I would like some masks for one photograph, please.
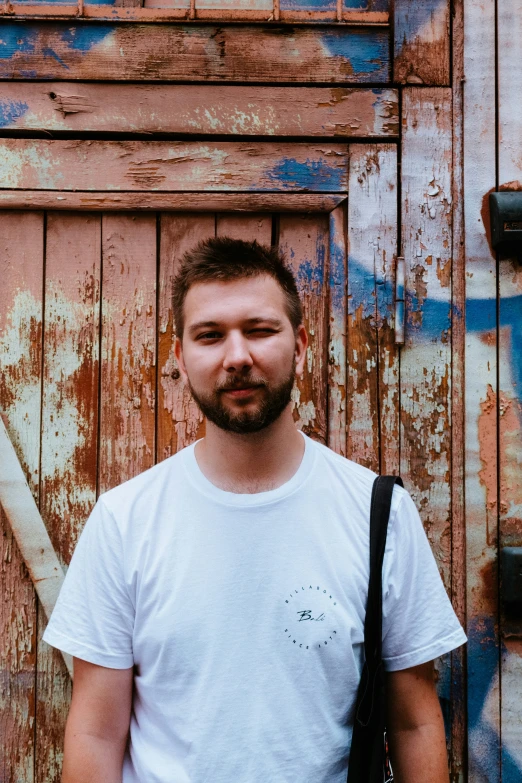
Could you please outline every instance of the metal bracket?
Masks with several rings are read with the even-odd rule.
[[[405,261],[404,257],[397,257],[396,262],[395,293],[395,323],[394,327],[395,337],[395,343],[398,345],[404,345],[405,341]]]

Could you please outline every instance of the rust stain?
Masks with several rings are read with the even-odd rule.
[[[503,518],[502,525],[504,544],[522,546],[522,483],[521,478],[522,456],[522,404],[518,400],[500,391],[499,400],[499,409],[500,417],[499,421],[500,473],[500,511]]]
[[[442,288],[449,288],[451,283],[451,258],[444,261],[441,258],[437,258],[437,268],[436,273]]]

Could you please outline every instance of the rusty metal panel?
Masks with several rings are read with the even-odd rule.
[[[450,86],[450,0],[394,0],[394,81],[401,83]]]
[[[42,213],[5,213],[0,213],[0,236],[2,285],[0,289],[0,354],[2,371],[0,375],[0,407],[5,414],[10,437],[36,501],[39,497],[40,420],[43,305],[42,300],[43,281],[44,217]],[[1,538],[0,543],[0,587],[2,598],[0,605],[0,636],[2,677],[0,683],[0,730],[2,738],[0,745],[0,775],[3,779],[34,783],[35,688],[37,619],[35,593],[32,582],[4,513],[0,507]]]
[[[172,142],[62,141],[3,139],[0,143],[0,187],[13,189],[148,191],[176,191],[213,190],[302,191],[337,192],[346,190],[347,146],[339,144],[309,144],[225,142]]]
[[[451,592],[451,490],[450,477],[451,423],[451,341],[452,161],[451,90],[443,88],[408,88],[404,93],[403,145],[402,150],[402,251],[406,264],[406,335],[400,365],[401,409],[401,474],[419,510],[446,588]],[[451,685],[450,656],[444,656],[438,663],[438,686],[444,712],[448,717]]]
[[[102,317],[100,428],[98,488],[102,492],[136,475],[154,464],[155,459],[156,333],[156,217],[152,215],[112,214],[102,217]]]
[[[41,511],[55,549],[63,565],[67,566],[84,524],[96,500],[97,462],[99,336],[101,215],[50,213],[47,217],[46,247],[44,358],[42,412]],[[67,710],[71,695],[71,682],[59,651],[49,647],[41,638],[47,622],[40,611],[39,624],[37,692],[36,754],[37,780],[59,780],[62,761],[62,746]]]
[[[327,270],[327,259],[329,235],[329,223],[327,215],[281,215],[279,227],[279,247],[285,254],[289,265],[294,273],[303,304],[305,325],[309,334],[309,345],[307,351],[307,359],[302,379],[298,379],[293,393],[294,409],[294,417],[299,428],[316,439],[326,444],[327,436],[327,351],[328,344],[327,321],[328,285]]]
[[[270,136],[393,137],[398,135],[398,90],[384,88],[278,87],[217,85],[211,90],[201,85],[140,85],[58,82],[45,83],[29,82],[18,83],[0,82],[0,125],[3,129],[145,133],[189,133]]]
[[[499,547],[522,546],[522,272],[521,255],[501,258],[499,264],[499,321],[498,344],[499,370],[498,408],[499,446]],[[501,189],[522,190],[522,166],[521,153],[522,119],[520,109],[512,97],[519,94],[522,75],[522,58],[520,50],[520,37],[522,33],[522,3],[518,0],[505,0],[498,8],[498,128],[499,132],[498,167],[498,179]],[[503,783],[515,783],[522,778],[522,616],[507,610],[501,602],[501,659],[500,674],[501,696],[501,779]],[[501,597],[503,597],[504,576],[501,572]]]
[[[215,27],[156,24],[152,27],[144,24],[86,23],[72,22],[13,22],[6,26],[0,42],[0,79],[68,79],[139,81],[184,81],[313,82],[337,83],[387,82],[390,75],[389,34],[387,29],[372,28],[328,27],[267,28],[244,25]]]
[[[380,473],[381,466],[391,472],[397,472],[399,464],[398,377],[398,352],[393,339],[394,262],[397,246],[397,155],[395,147],[386,145],[351,145],[350,149],[348,293],[348,457]]]
[[[495,187],[495,3],[491,0],[479,4],[472,0],[466,0],[464,11],[465,17],[464,166],[466,269],[466,351],[465,374],[466,422],[466,485],[467,613],[468,653],[467,681],[468,689],[468,746],[470,783],[481,783],[485,779],[494,783],[500,782],[500,735],[497,543],[497,400],[496,309],[496,261],[489,244],[489,219],[488,192]]]

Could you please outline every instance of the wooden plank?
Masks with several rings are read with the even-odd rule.
[[[41,507],[54,548],[62,564],[68,565],[84,524],[96,500],[97,462],[99,339],[99,323],[101,215],[50,213],[47,218],[43,392],[42,407]],[[39,639],[38,650],[36,753],[37,779],[42,780],[58,780],[61,770],[65,724],[71,693],[71,682],[60,653]],[[45,623],[40,613],[39,636],[43,634]]]
[[[453,162],[452,166],[453,186],[452,313],[452,382],[451,485],[452,507],[452,535],[451,590],[453,607],[463,627],[466,627],[466,525],[464,489],[465,483],[465,403],[463,391],[465,380],[465,337],[466,275],[465,259],[463,154],[464,68],[464,15],[463,0],[455,0],[453,5],[452,42]],[[450,779],[455,783],[465,783],[467,776],[467,695],[465,678],[466,656],[466,646],[462,646],[451,653],[450,722]]]
[[[500,783],[500,721],[497,544],[498,509],[497,504],[497,347],[496,324],[497,317],[496,258],[491,249],[488,196],[496,182],[495,115],[495,0],[465,0],[464,70],[466,77],[464,88],[464,204],[466,263],[466,341],[465,352],[466,448],[465,485],[466,511],[467,635],[468,749],[470,783]]]
[[[109,214],[102,217],[102,314],[100,440],[98,488],[102,492],[134,476],[153,465],[155,452],[155,415],[156,311],[156,217],[151,215]]]
[[[277,211],[284,212],[329,212],[346,199],[343,195],[324,194],[282,193],[274,194],[244,193],[237,195],[230,193],[156,193],[140,192],[132,193],[41,191],[0,191],[0,209],[15,209],[44,208],[49,210],[102,211],[171,211],[184,212],[188,209],[212,213],[225,209],[241,212]]]
[[[158,334],[158,369],[159,375],[158,390],[157,447],[157,461],[167,458],[204,435],[204,420],[189,391],[180,376],[173,350],[175,334],[172,309],[172,280],[183,255],[200,241],[215,236],[215,216],[208,214],[175,214],[161,214]]]
[[[298,379],[294,388],[293,397],[295,408],[294,414],[298,427],[311,436],[325,444],[327,437],[327,402],[328,344],[327,311],[328,286],[325,281],[329,231],[329,221],[326,215],[280,215],[279,245],[294,273],[303,304],[305,325],[309,335],[309,346],[307,350],[307,360],[302,379]]]
[[[394,0],[394,82],[445,86],[450,84],[450,0]]]
[[[160,0],[156,0],[157,6],[146,3],[146,7],[139,7],[140,0],[121,0],[120,6],[109,3],[85,3],[80,14],[78,4],[43,2],[33,3],[24,1],[6,4],[0,7],[0,16],[5,15],[9,20],[20,21],[27,19],[71,19],[75,21],[79,18],[102,21],[139,22],[170,22],[219,21],[223,23],[232,22],[273,22],[291,24],[296,22],[314,24],[327,21],[335,22],[340,21],[352,25],[373,27],[388,25],[390,18],[387,0],[375,0],[372,4],[373,10],[351,8],[348,1],[340,12],[338,1],[337,13],[314,11],[286,10],[282,13],[277,14],[275,8],[252,10],[248,8],[233,9],[209,8],[198,9],[195,2],[188,0],[175,0],[168,6]],[[277,6],[278,0],[273,5]]]
[[[2,358],[2,371],[0,375],[0,405],[6,416],[9,435],[34,497],[38,501],[40,442],[40,405],[41,383],[44,219],[41,213],[4,213],[0,214],[0,267],[2,278],[0,293],[0,354]],[[3,671],[0,686],[0,779],[31,783],[34,779],[34,761],[36,638],[37,621],[35,592],[27,569],[3,511],[0,506],[0,524],[3,532],[0,541],[0,590],[4,599],[0,604],[0,640]]]
[[[406,264],[406,339],[401,354],[400,378],[401,398],[401,474],[419,510],[446,589],[451,592],[451,494],[450,475],[451,421],[451,278],[452,229],[452,98],[450,88],[407,88],[404,93],[403,111],[402,184],[402,251]],[[449,714],[451,690],[450,655],[438,661],[438,689],[444,713]]]
[[[239,191],[243,190],[337,192],[346,190],[347,146],[339,144],[292,144],[239,142],[87,141],[55,141],[28,139],[2,139],[0,143],[0,188],[16,189],[136,191],[189,191],[204,190]]]
[[[203,85],[140,85],[56,82],[42,84],[35,82],[16,83],[0,82],[0,127],[5,129],[139,133],[196,133],[228,135],[254,136],[393,137],[398,135],[398,93],[395,89],[235,86],[217,85],[210,91]]]
[[[218,214],[216,218],[216,236],[228,236],[234,239],[242,239],[248,241],[256,240],[261,244],[270,246],[272,237],[272,215],[262,214],[237,215],[231,212]]]
[[[346,456],[346,400],[347,382],[346,375],[347,305],[347,206],[346,201],[329,214],[329,302],[328,389],[328,446],[342,456]]]
[[[399,465],[398,443],[399,439],[399,418],[398,354],[393,334],[395,281],[394,261],[397,250],[397,158],[396,147],[389,145],[351,145],[348,214],[349,240],[348,281],[348,436],[347,451],[350,458],[376,471],[397,472]]]
[[[522,546],[522,278],[521,255],[509,254],[511,257],[501,257],[499,267],[499,328],[498,339],[499,379],[499,547]],[[498,127],[499,131],[498,178],[501,189],[522,191],[522,166],[520,141],[522,132],[522,117],[520,108],[512,96],[519,94],[522,75],[522,57],[518,46],[522,32],[522,0],[507,0],[497,6],[498,22]],[[522,625],[520,614],[507,611],[501,602],[501,668],[500,672],[501,692],[501,780],[505,783],[514,783],[522,778],[522,739],[520,729],[522,722],[521,689],[522,661]]]
[[[337,83],[387,82],[390,75],[388,33],[387,29],[340,26],[291,28],[293,27],[219,26],[203,25],[193,26],[158,24],[151,28],[146,24],[119,24],[112,22],[94,25],[79,21],[64,22],[17,22],[9,25],[0,45],[0,79],[56,79],[100,81],[185,81],[312,82]]]

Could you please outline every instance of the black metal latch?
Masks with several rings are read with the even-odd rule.
[[[490,194],[489,198],[492,236],[492,245],[494,249],[503,252],[512,252],[516,254],[522,253],[522,192],[496,192]]]

